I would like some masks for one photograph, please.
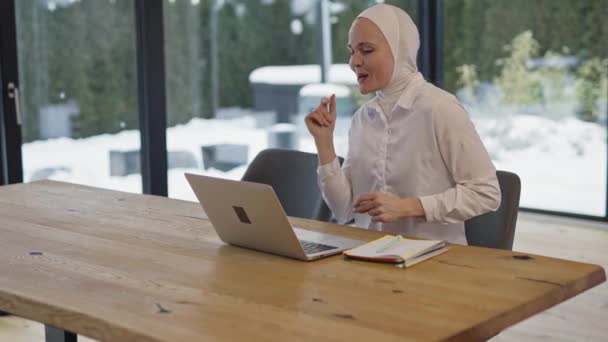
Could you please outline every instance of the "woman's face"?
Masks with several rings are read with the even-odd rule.
[[[394,59],[387,41],[378,26],[370,20],[366,18],[360,18],[355,20],[349,32],[349,37],[348,48],[350,52],[350,66],[357,76],[360,92],[366,94],[382,89],[388,84],[391,79],[394,65]]]

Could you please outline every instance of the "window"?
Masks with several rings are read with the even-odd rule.
[[[315,145],[304,124],[304,116],[318,104],[321,97],[336,94],[338,119],[335,134],[336,149],[339,156],[347,153],[347,137],[351,115],[364,100],[359,94],[355,76],[348,66],[349,53],[346,47],[350,25],[356,15],[376,1],[327,1],[333,65],[329,69],[329,82],[321,85],[320,48],[320,11],[316,1],[261,0],[256,1],[191,1],[166,0],[164,4],[165,44],[168,114],[167,142],[169,167],[169,196],[194,200],[194,196],[182,174],[186,171],[240,180],[251,160],[262,150],[271,147],[295,149],[316,153]],[[414,8],[414,1],[388,1],[405,9]]]
[[[92,1],[29,0],[16,2],[16,14],[23,139],[24,182],[47,178],[141,193],[140,159],[139,154],[140,139],[138,125],[135,55],[134,2],[129,0]]]
[[[446,88],[457,95],[469,112],[497,168],[517,173],[522,179],[521,206],[531,208],[596,216],[606,216],[607,142],[606,136],[608,45],[600,43],[608,40],[608,23],[604,19],[608,14],[608,2],[604,0],[527,1],[523,0],[503,1],[449,0],[444,2],[445,10],[444,55]]]

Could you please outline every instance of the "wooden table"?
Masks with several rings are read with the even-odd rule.
[[[52,181],[0,186],[0,310],[47,324],[51,333],[71,332],[106,341],[201,341],[205,340],[326,341],[484,340],[512,325],[605,281],[605,272],[600,266],[507,251],[453,245],[448,252],[408,269],[401,269],[388,265],[345,260],[338,256],[308,263],[225,245],[219,240],[198,203],[112,191]],[[292,223],[306,228],[367,240],[377,237],[378,232],[293,218]]]

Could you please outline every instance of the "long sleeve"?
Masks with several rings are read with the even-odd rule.
[[[495,210],[499,207],[501,195],[495,168],[490,158],[465,110],[454,100],[444,100],[433,107],[433,125],[438,148],[444,163],[451,175],[455,186],[441,193],[420,197],[424,209],[427,222],[433,222],[452,223],[461,222],[484,213]]]
[[[341,168],[337,157],[332,162],[318,167],[318,183],[324,199],[338,221],[343,224],[351,220],[354,214],[352,208],[352,187],[350,179],[350,164],[348,156],[344,162]]]

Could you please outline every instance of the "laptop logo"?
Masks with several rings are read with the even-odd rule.
[[[244,208],[237,206],[232,206],[232,207],[234,210],[241,223],[251,224],[252,223],[249,218],[244,209]]]

